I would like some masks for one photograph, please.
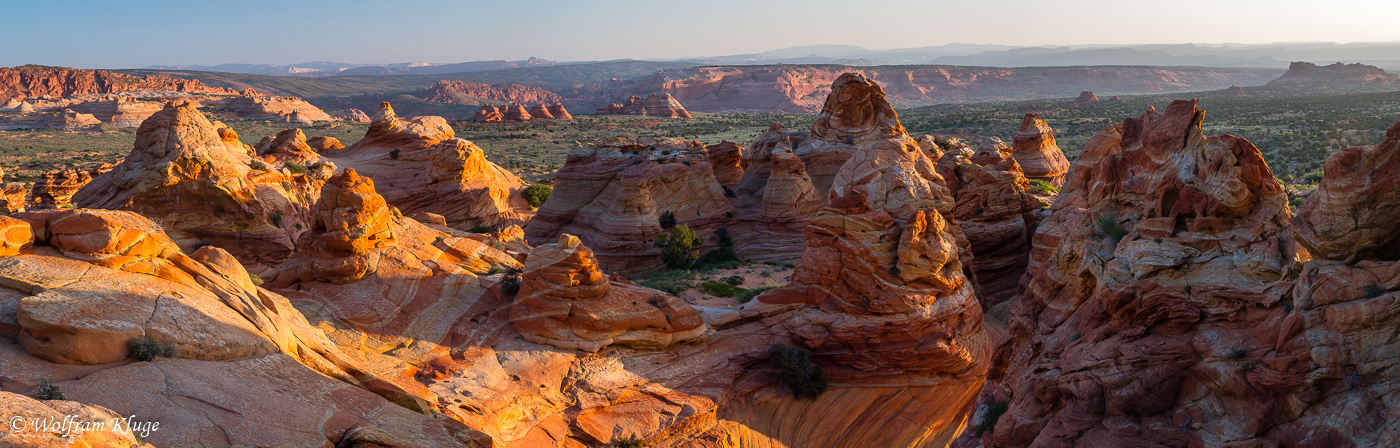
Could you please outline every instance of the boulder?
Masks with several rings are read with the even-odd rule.
[[[602,273],[592,252],[576,237],[562,233],[557,243],[539,246],[532,251],[526,261],[520,281],[520,289],[511,307],[511,322],[525,339],[561,348],[594,352],[613,344],[642,348],[659,349],[702,336],[707,328],[698,311],[675,297],[619,279],[610,279]]]
[[[1064,184],[1064,177],[1070,166],[1069,162],[1056,144],[1053,131],[1042,119],[1031,113],[1027,113],[1014,137],[1013,156],[1027,178],[1045,181],[1058,188]]]

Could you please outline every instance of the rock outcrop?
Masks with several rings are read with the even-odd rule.
[[[317,107],[299,98],[291,97],[257,96],[239,96],[226,100],[220,101],[219,105],[233,111],[243,118],[262,119],[289,122],[307,123],[319,121],[329,121],[333,118]]]
[[[1015,135],[1012,155],[1027,178],[1045,181],[1058,188],[1064,184],[1064,176],[1069,171],[1070,163],[1056,144],[1053,129],[1035,114],[1027,113]]]
[[[1307,62],[1293,62],[1285,73],[1276,79],[1265,84],[1265,88],[1287,90],[1343,91],[1361,89],[1386,89],[1400,84],[1400,75],[1391,74],[1377,67],[1360,63],[1346,64],[1339,62],[1330,65],[1322,66]]]
[[[622,104],[613,103],[606,107],[599,107],[595,113],[599,115],[630,115],[677,118],[692,118],[691,114],[669,93],[651,93],[647,97],[631,96]]]
[[[372,123],[372,118],[363,111],[359,109],[348,109],[335,115],[335,118],[351,122],[362,123]]]
[[[164,102],[133,99],[119,95],[116,99],[80,102],[70,106],[73,110],[93,115],[98,121],[120,127],[136,127],[152,115],[164,108]]]
[[[745,161],[743,157],[743,151],[739,144],[725,140],[718,144],[706,146],[706,151],[717,181],[726,188],[732,189],[738,186],[744,176]]]
[[[370,372],[360,361],[341,352],[321,331],[314,328],[281,296],[256,286],[249,275],[228,252],[207,245],[187,256],[156,224],[131,212],[98,210],[64,210],[21,214],[18,219],[0,218],[6,242],[18,236],[27,242],[21,250],[0,260],[1,299],[12,312],[0,319],[0,361],[7,367],[0,375],[6,389],[31,387],[42,378],[53,378],[68,399],[113,410],[136,421],[162,421],[161,429],[144,434],[145,441],[163,445],[196,441],[239,444],[286,443],[293,440],[341,440],[345,437],[395,446],[393,440],[419,440],[418,447],[453,443],[447,427],[384,399],[422,410],[422,402]],[[126,364],[132,339],[147,336],[172,349],[174,358]],[[287,406],[301,407],[271,426],[256,416],[287,410]],[[287,393],[304,393],[316,403],[298,406],[304,399],[287,400]],[[352,427],[362,427],[362,435],[345,434]],[[301,421],[305,426],[281,426]],[[212,435],[204,430],[223,428]]]
[[[1070,103],[1072,105],[1087,105],[1100,103],[1101,101],[1093,91],[1083,91],[1077,98]]]
[[[516,122],[529,121],[534,117],[520,104],[516,103],[512,103],[505,107],[504,107],[502,112],[504,121],[511,121]]]
[[[62,97],[134,91],[167,91],[229,95],[238,93],[230,89],[210,87],[197,80],[186,80],[163,75],[135,76],[100,70],[90,70],[32,65],[14,67],[0,67],[0,100],[7,101],[13,99],[22,100],[35,97]]]
[[[504,121],[504,115],[495,105],[487,104],[482,106],[480,110],[473,115],[470,119],[471,121],[484,122],[500,122]]]
[[[973,254],[972,266],[980,289],[982,302],[987,308],[1012,298],[1019,292],[1018,283],[1024,273],[1031,247],[1031,237],[1040,216],[1033,212],[1039,209],[1039,201],[1028,192],[1029,182],[1014,156],[1016,152],[996,138],[989,138],[971,155],[964,151],[950,150],[939,159],[938,170],[954,200],[953,211],[950,216],[966,236]]]
[[[1322,258],[1347,260],[1353,262],[1361,260],[1400,260],[1400,216],[1395,213],[1400,204],[1400,189],[1396,189],[1400,167],[1400,121],[1388,129],[1385,141],[1374,147],[1355,147],[1342,150],[1329,156],[1324,165],[1323,180],[1298,215],[1296,230],[1300,240],[1312,255]]]
[[[548,111],[555,119],[564,120],[570,120],[574,118],[567,110],[562,103],[558,102],[548,105]]]
[[[619,278],[609,278],[600,271],[593,253],[572,235],[561,234],[557,243],[539,246],[532,251],[526,261],[520,281],[520,289],[511,308],[511,321],[525,339],[561,348],[596,352],[606,346],[615,344],[641,348],[659,349],[704,335],[707,329],[698,311],[679,299],[654,290],[637,286]]]
[[[311,147],[305,134],[300,128],[294,128],[281,131],[275,136],[265,137],[255,148],[256,154],[265,162],[277,165],[296,164],[304,167],[309,166],[321,161],[318,150]],[[333,149],[325,146],[338,146],[338,140],[332,145],[323,140],[318,144],[325,148],[320,150]]]
[[[4,182],[4,171],[0,168],[0,215],[24,211],[27,203],[27,195],[30,190],[24,182]]]
[[[160,223],[175,240],[188,246],[204,241],[231,251],[245,263],[275,265],[291,253],[295,237],[306,230],[307,211],[319,188],[313,176],[324,175],[322,171],[288,174],[253,160],[253,149],[239,142],[237,134],[215,122],[211,122],[190,103],[176,102],[150,118],[138,129],[132,152],[110,172],[97,177],[72,196],[76,207],[135,211]]]
[[[449,79],[440,81],[435,85],[419,94],[425,101],[441,103],[470,105],[479,104],[483,100],[512,103],[547,103],[556,102],[562,99],[559,95],[546,89],[539,87],[508,83],[498,84],[488,84]]]
[[[456,138],[453,130],[442,117],[415,117],[406,119],[398,117],[388,103],[383,103],[376,118],[362,139],[346,148],[323,151],[321,155],[330,159],[340,166],[354,167],[360,174],[372,178],[388,202],[409,216],[424,212],[442,215],[450,227],[466,230],[476,225],[501,226],[523,223],[531,219],[532,211],[520,192],[525,186],[524,182],[508,171],[487,160],[481,148],[468,141]]]
[[[717,229],[732,210],[702,144],[678,139],[640,139],[600,143],[595,146],[573,148],[562,168],[555,175],[552,195],[525,229],[528,239],[535,245],[556,240],[563,233],[576,235],[594,251],[603,270],[610,273],[637,274],[661,268],[660,251],[651,243],[662,231],[660,216],[668,212],[674,215],[677,224],[687,225],[703,234]],[[707,237],[707,248],[717,244],[717,238]]]
[[[977,433],[985,446],[1114,445],[1147,441],[1172,447],[1203,443],[1237,446],[1267,441],[1267,445],[1294,446],[1329,435],[1306,424],[1288,424],[1306,404],[1321,399],[1317,374],[1307,372],[1310,354],[1325,355],[1296,333],[1304,322],[1331,321],[1306,310],[1314,307],[1298,300],[1308,289],[1292,286],[1299,265],[1310,257],[1290,237],[1288,200],[1257,148],[1245,139],[1229,135],[1205,138],[1201,128],[1205,113],[1192,101],[1175,101],[1162,114],[1152,109],[1092,138],[1072,166],[1065,186],[1035,235],[1023,292],[1009,316],[1010,340],[1001,347],[980,412],[1006,408],[993,429]]]
[[[1242,88],[1238,86],[1233,85],[1226,89],[1224,93],[1227,96],[1236,97],[1247,96],[1247,94]]]
[[[42,179],[35,182],[31,190],[29,207],[33,209],[46,209],[67,208],[71,207],[71,199],[75,193],[92,180],[93,175],[86,171],[74,169],[52,170],[45,173]]]
[[[530,108],[529,115],[534,118],[549,119],[553,119],[555,118],[550,112],[547,106],[543,104],[538,104]]]

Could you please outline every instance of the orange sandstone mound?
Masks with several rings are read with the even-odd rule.
[[[525,186],[523,181],[508,171],[487,160],[481,148],[466,140],[456,138],[453,130],[443,118],[434,116],[399,118],[388,103],[383,103],[376,118],[362,139],[347,147],[322,151],[321,155],[341,166],[354,167],[360,174],[374,179],[380,193],[389,203],[410,216],[425,212],[441,215],[449,227],[466,230],[476,225],[503,227],[528,221],[534,215],[520,192]]]
[[[110,172],[97,177],[72,196],[76,207],[131,210],[159,222],[174,239],[185,245],[207,242],[231,251],[245,263],[275,265],[291,253],[296,236],[307,229],[307,211],[320,188],[316,183],[327,173],[321,170],[297,174],[253,159],[253,149],[239,142],[236,133],[216,122],[211,122],[188,102],[176,102],[150,118],[138,129],[132,152]]]
[[[1057,146],[1052,128],[1035,114],[1027,113],[1014,137],[1013,156],[1027,178],[1045,181],[1056,187],[1062,186],[1070,165],[1063,153]]]
[[[162,421],[160,429],[143,436],[144,441],[162,446],[180,443],[259,445],[287,443],[316,445],[332,439],[373,446],[446,446],[454,441],[448,427],[402,406],[424,409],[423,403],[372,374],[313,327],[281,296],[258,287],[229,252],[207,245],[187,255],[152,222],[131,212],[100,210],[60,210],[0,217],[0,232],[8,242],[18,239],[25,243],[0,260],[0,299],[12,312],[0,316],[0,360],[7,368],[0,374],[6,391],[28,391],[43,378],[51,378],[68,399],[146,421]],[[147,362],[129,362],[131,339],[148,336],[173,349],[172,355]],[[275,416],[276,425],[263,420]]]
[[[1028,192],[1029,183],[1014,155],[1014,151],[994,136],[984,142],[975,153],[951,149],[939,159],[938,170],[954,200],[952,218],[965,235],[975,257],[972,262],[984,305],[990,306],[1014,297],[1019,291],[1017,285],[1024,272],[1035,226],[1041,216],[1034,212],[1040,210],[1039,201]]]
[[[570,120],[574,118],[567,110],[562,103],[556,102],[548,106],[549,114],[553,116],[555,119],[566,120]]]
[[[480,110],[473,115],[470,119],[471,121],[484,122],[499,122],[504,121],[504,115],[495,105],[487,104],[482,106]]]
[[[506,106],[502,112],[504,121],[511,121],[516,122],[529,121],[534,117],[525,109],[523,105],[516,103],[511,103],[510,105]]]
[[[622,104],[613,103],[608,106],[598,108],[595,113],[599,115],[632,115],[677,118],[692,118],[691,114],[669,93],[653,93],[644,98],[639,96],[631,96]]]
[[[43,178],[35,182],[31,190],[29,209],[47,209],[66,208],[71,206],[71,199],[76,192],[92,180],[93,174],[83,170],[73,169],[65,170],[52,170],[45,173]]]
[[[555,118],[550,112],[547,106],[543,104],[537,104],[539,105],[532,106],[529,110],[529,115],[534,118],[549,119],[553,119]]]

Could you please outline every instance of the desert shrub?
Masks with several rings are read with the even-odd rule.
[[[774,289],[778,287],[777,285],[766,285],[746,290],[746,291],[739,295],[735,298],[741,303],[746,303],[752,300],[752,299],[766,291]]]
[[[259,275],[255,274],[250,274],[250,279],[252,283],[256,286],[260,286],[263,284],[263,280]]]
[[[522,190],[522,195],[527,201],[532,208],[537,208],[547,201],[552,192],[552,187],[542,184],[533,184]]]
[[[521,284],[521,271],[517,268],[512,267],[505,270],[505,272],[500,283],[502,291],[507,294],[514,295],[519,291]]]
[[[150,361],[158,357],[169,357],[174,356],[175,352],[174,347],[163,344],[154,338],[149,336],[144,336],[130,341],[130,349],[133,356],[141,361]]]
[[[1378,284],[1373,283],[1362,288],[1364,298],[1369,299],[1378,297],[1385,292],[1383,288]]]
[[[700,284],[700,289],[707,294],[718,297],[734,297],[743,293],[747,290],[733,285],[711,281],[707,281]]]
[[[271,216],[271,220],[274,225],[280,227],[282,223],[284,216],[282,210],[274,210]]]
[[[998,420],[1009,408],[1009,402],[1003,401],[995,401],[989,405],[982,414],[980,419],[977,424],[977,436],[985,432],[993,430]]]
[[[470,230],[471,233],[488,234],[494,233],[496,229],[492,226],[482,225],[473,225]]]
[[[303,174],[308,171],[307,167],[296,163],[286,163],[285,166],[291,173],[296,174]]]
[[[1320,170],[1304,174],[1303,178],[1306,182],[1313,183],[1320,182],[1323,178],[1323,172]]]
[[[730,284],[728,285],[736,286],[740,285],[744,282],[744,278],[742,276],[734,275],[725,279],[725,283]]]
[[[1096,227],[1116,243],[1120,241],[1127,234],[1127,230],[1119,223],[1117,218],[1111,214],[1103,214],[1096,219]]]
[[[394,149],[388,152],[388,154],[391,159],[397,160],[400,154],[401,150],[399,149]]]
[[[661,249],[661,258],[669,269],[687,269],[699,258],[699,247],[703,244],[703,240],[687,226],[682,225],[675,227],[671,233],[658,235],[654,245]]]
[[[48,378],[42,378],[35,390],[35,398],[41,400],[64,400],[65,398],[61,388],[53,383],[52,379]]]
[[[617,439],[617,441],[613,444],[618,448],[641,448],[645,447],[643,439],[633,435],[628,435]]]
[[[268,167],[265,163],[259,160],[254,160],[249,163],[250,168],[260,171],[267,171]]]
[[[696,272],[687,270],[673,270],[654,274],[639,283],[645,287],[658,290],[672,295],[676,295],[688,289],[695,287],[695,282]]]
[[[770,277],[772,274],[770,270],[765,269],[760,271],[760,275],[763,277]]]
[[[737,196],[736,194],[730,187],[726,186],[722,186],[725,196],[731,198],[736,198]]]
[[[827,383],[824,372],[812,359],[810,352],[799,348],[784,346],[774,346],[769,351],[769,365],[777,370],[780,383],[790,389],[795,397],[799,399],[815,399],[827,389]]]
[[[659,225],[664,229],[670,229],[675,227],[677,221],[675,215],[672,211],[663,211],[659,217]]]
[[[318,171],[325,167],[327,163],[320,161],[318,161],[307,167],[307,170]]]
[[[1060,190],[1050,183],[1039,179],[1033,179],[1029,181],[1030,187],[1030,191],[1042,195],[1057,194]]]

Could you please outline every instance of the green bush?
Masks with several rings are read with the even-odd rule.
[[[400,154],[401,150],[399,149],[394,149],[388,152],[388,154],[391,159],[397,160]]]
[[[780,383],[790,389],[795,397],[799,399],[815,399],[827,389],[827,383],[824,372],[811,358],[811,353],[799,348],[784,346],[774,346],[769,351],[769,365],[777,370]]]
[[[279,210],[274,210],[271,216],[271,220],[274,225],[280,227],[283,221],[284,216],[283,211]]]
[[[552,187],[542,184],[533,184],[522,190],[522,195],[527,201],[532,208],[537,208],[547,201],[552,193]]]
[[[1111,214],[1103,214],[1096,219],[1096,227],[1116,243],[1120,241],[1127,234],[1127,230],[1121,225],[1116,217]]]
[[[268,167],[265,163],[259,160],[254,160],[249,163],[250,168],[260,171],[267,171]]]
[[[654,245],[661,249],[661,259],[669,269],[687,269],[699,258],[699,247],[703,244],[703,240],[687,226],[682,225],[675,227],[671,233],[658,235]]]
[[[133,356],[141,361],[150,361],[158,357],[169,357],[174,356],[175,352],[174,347],[163,344],[154,338],[146,335],[145,337],[137,338],[130,341],[130,349]]]
[[[35,398],[41,400],[64,400],[65,398],[61,388],[53,383],[52,379],[48,378],[42,378],[35,390]]]
[[[654,274],[640,282],[642,286],[664,292],[672,295],[676,295],[688,289],[696,287],[695,282],[696,272],[687,270],[674,270]]]
[[[677,221],[675,215],[672,211],[663,211],[659,218],[659,225],[664,229],[668,230],[675,227]]]
[[[471,233],[488,234],[494,233],[496,231],[495,227],[491,226],[483,225],[473,225],[470,230]]]
[[[303,174],[308,171],[307,167],[296,163],[286,163],[285,166],[291,173],[296,174]]]
[[[502,292],[511,295],[518,293],[521,285],[521,270],[513,267],[506,269],[501,281],[501,286]]]
[[[733,285],[711,281],[707,281],[700,284],[700,289],[707,294],[717,297],[733,297],[745,293],[745,289]]]
[[[614,445],[618,448],[641,448],[645,447],[644,440],[634,435],[629,435],[617,439]]]
[[[1029,181],[1031,191],[1037,194],[1046,195],[1059,193],[1059,189],[1048,182],[1037,179],[1033,179]]]
[[[250,274],[250,279],[252,283],[256,286],[260,286],[263,284],[263,280],[259,275],[255,274]]]
[[[725,279],[725,283],[730,284],[728,285],[736,286],[740,285],[744,282],[744,278],[742,276],[734,275]]]

